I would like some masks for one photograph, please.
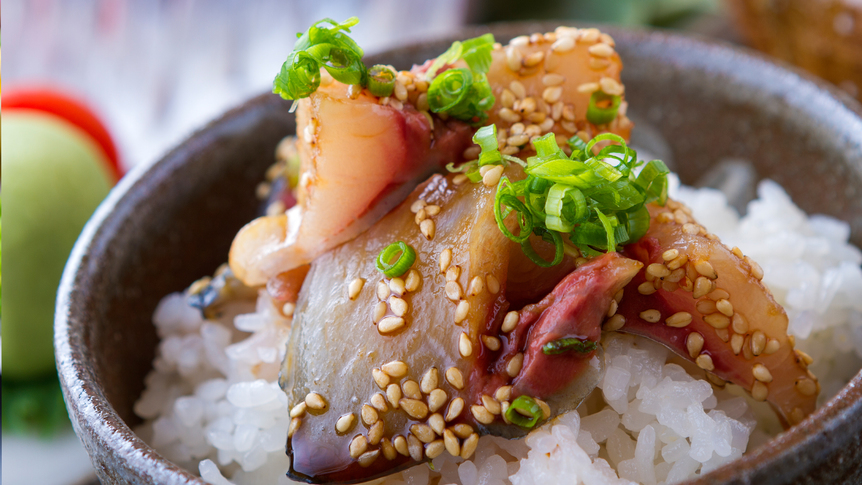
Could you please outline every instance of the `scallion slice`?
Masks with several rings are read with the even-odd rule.
[[[617,115],[621,101],[621,97],[616,95],[609,95],[601,91],[595,91],[590,98],[586,116],[588,121],[596,125],[600,125],[609,123],[615,119]],[[601,104],[607,106],[598,106]]]
[[[315,22],[304,34],[299,34],[294,49],[283,64],[280,72],[273,81],[273,92],[288,100],[296,100],[310,96],[320,86],[320,68],[325,69],[335,79],[343,83],[365,85],[367,75],[365,65],[361,62],[364,52],[353,39],[345,34],[360,21],[355,16],[340,23],[328,18]]]
[[[649,213],[644,204],[655,201],[664,206],[667,196],[667,167],[660,161],[652,161],[636,176],[633,170],[641,165],[634,150],[619,135],[603,133],[586,142],[575,136],[568,140],[573,155],[565,156],[552,133],[532,141],[536,155],[528,158],[524,170],[527,176],[525,180],[513,183],[506,177],[501,178],[495,199],[495,218],[500,229],[509,239],[520,244],[525,255],[537,265],[545,267],[560,263],[564,254],[594,257],[605,251],[616,251],[618,246],[637,242],[649,228]],[[555,244],[557,250],[553,261],[549,262],[538,256],[528,240],[531,233]],[[520,231],[516,236],[506,227],[506,218],[515,213]],[[491,148],[493,128],[485,127],[487,142]],[[577,248],[567,246],[564,236]],[[599,150],[598,143],[611,142]],[[516,158],[503,155],[503,160]]]
[[[547,355],[556,355],[570,352],[589,353],[597,348],[596,342],[590,340],[574,338],[562,338],[546,343],[542,348],[542,352]]]
[[[386,66],[378,64],[368,70],[368,88],[373,95],[380,97],[390,97],[393,92],[395,84],[395,74]]]
[[[543,416],[543,411],[537,402],[529,396],[521,395],[512,401],[505,413],[505,415],[508,421],[524,428],[531,429],[536,425]]]
[[[416,259],[416,254],[414,249],[410,246],[402,241],[398,241],[389,245],[380,252],[376,260],[376,266],[379,271],[389,278],[399,277],[408,271]]]

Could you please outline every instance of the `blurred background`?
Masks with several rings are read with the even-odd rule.
[[[463,25],[531,19],[663,28],[753,47],[784,61],[793,63],[837,85],[851,97],[862,99],[862,0],[521,0],[253,0],[7,0],[2,3],[6,68],[2,107],[3,172],[7,177],[1,200],[6,207],[6,290],[2,308],[3,457],[2,484],[86,484],[94,480],[86,454],[71,431],[54,372],[51,338],[54,296],[64,262],[83,224],[114,183],[133,166],[150,164],[208,121],[251,96],[270,90],[273,78],[295,42],[295,34],[323,17],[362,19],[352,35],[368,53],[453,32]]]

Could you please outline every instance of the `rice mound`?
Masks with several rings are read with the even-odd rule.
[[[441,484],[485,485],[674,483],[703,474],[736,458],[782,430],[768,405],[752,401],[745,392],[732,384],[721,390],[704,379],[704,373],[651,340],[620,334],[605,334],[602,343],[605,349],[606,373],[598,387],[576,411],[560,416],[518,441],[483,436],[474,456],[468,461],[442,454],[428,466],[416,466],[375,483],[390,485],[417,485],[437,481]],[[135,431],[167,459],[189,470],[198,470],[202,478],[211,484],[290,484],[285,474],[290,462],[283,451],[289,422],[286,397],[277,384],[278,370],[289,336],[290,320],[283,318],[263,291],[256,302],[233,302],[217,320],[205,320],[180,292],[163,298],[153,317],[161,341],[145,389],[133,409],[146,421]],[[727,246],[738,246],[764,268],[764,282],[787,311],[798,346],[816,359],[812,368],[822,382],[821,404],[837,393],[862,365],[862,252],[848,244],[850,226],[827,216],[806,216],[774,181],[762,181],[746,216],[740,218],[718,190],[686,188],[671,178],[671,194],[691,207],[697,220],[719,236]]]

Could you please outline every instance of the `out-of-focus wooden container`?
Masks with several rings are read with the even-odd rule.
[[[858,99],[862,101],[862,0],[725,0],[737,27],[750,45],[773,56],[797,65],[837,85]]]

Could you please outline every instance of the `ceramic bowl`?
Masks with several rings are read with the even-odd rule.
[[[106,484],[203,484],[198,477],[163,458],[131,430],[141,422],[132,407],[142,390],[159,340],[150,319],[157,304],[164,295],[181,290],[225,261],[230,242],[239,228],[254,217],[259,205],[252,194],[272,160],[277,142],[296,129],[288,103],[271,94],[262,94],[210,123],[156,163],[135,169],[115,189],[90,221],[73,251],[60,287],[56,318],[56,355],[61,381],[74,428],[86,446],[101,481]],[[777,180],[805,212],[830,214],[852,224],[852,242],[862,248],[862,107],[839,91],[796,70],[779,66],[760,56],[723,45],[667,33],[608,29],[626,66],[623,73],[631,115],[644,132],[666,141],[666,154],[672,158],[683,181],[690,182],[722,158],[742,158],[753,162],[758,177]],[[800,424],[737,461],[696,480],[697,484],[862,483],[862,377],[860,373],[835,397]],[[453,41],[486,32],[489,27],[475,27],[447,39],[397,48],[366,59],[367,63],[386,62],[403,69],[443,51]],[[500,42],[519,34],[550,31],[557,25],[523,23],[490,26]]]

